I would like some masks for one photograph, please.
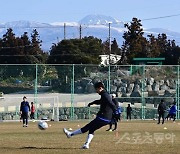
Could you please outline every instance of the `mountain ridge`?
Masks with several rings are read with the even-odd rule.
[[[43,23],[32,21],[21,20],[19,21],[15,21],[4,23],[0,23],[0,37],[2,37],[6,32],[7,28],[12,28],[16,36],[21,36],[24,32],[28,32],[28,36],[29,35],[33,32],[31,31],[36,28],[42,41],[42,49],[46,51],[50,50],[50,46],[51,47],[53,43],[57,43],[61,40],[65,38],[68,39],[75,38],[79,38],[80,32],[80,24],[81,26],[81,32],[82,37],[87,36],[93,36],[103,40],[104,41],[108,39],[109,31],[109,23],[111,23],[111,39],[116,38],[117,41],[120,47],[122,45],[123,39],[122,37],[125,30],[126,32],[126,28],[124,28],[124,22],[116,19],[109,16],[97,15],[88,15],[82,19],[78,22],[61,22],[47,23]],[[152,34],[156,36],[159,34],[164,33],[168,36],[168,39],[175,40],[177,45],[180,45],[180,33],[161,28],[151,28],[147,29],[144,29],[144,36],[147,36],[148,34]],[[64,29],[64,23],[66,26],[65,32]]]

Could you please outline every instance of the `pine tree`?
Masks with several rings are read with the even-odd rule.
[[[107,40],[103,42],[103,54],[105,54],[109,55],[110,54],[110,50],[109,46],[110,48],[109,44],[109,40]]]
[[[24,33],[21,37],[22,42],[23,40],[24,51],[24,55],[28,55],[31,51],[32,50],[31,41],[29,39],[28,34],[29,33],[25,32]]]
[[[32,55],[37,55],[42,54],[42,51],[40,47],[42,42],[42,40],[40,40],[39,34],[36,29],[34,29],[31,35],[31,45],[33,46],[33,50],[31,52]]]
[[[155,57],[153,58],[158,57],[159,57],[161,52],[160,49],[160,45],[159,47],[158,42],[156,38],[155,39],[155,35],[154,37],[151,33],[151,35],[148,35],[149,40],[148,43],[147,57],[151,58]]]
[[[121,51],[115,38],[114,39],[112,42],[111,47],[111,52],[112,54],[121,55]]]
[[[163,55],[168,49],[168,42],[166,34],[162,33],[164,34],[158,34],[157,42],[160,48],[161,55]]]
[[[40,38],[38,31],[35,29],[34,29],[31,35],[31,42],[32,50],[29,51],[29,55],[31,55],[30,57],[33,59],[31,60],[35,62],[32,63],[44,63],[46,59],[46,55],[44,54],[41,48],[42,39],[41,41]],[[33,54],[33,58],[32,56]]]
[[[175,44],[175,40],[168,40],[167,50],[165,51],[163,55],[165,58],[165,64],[168,65],[176,65],[180,64],[179,61],[180,63],[180,47]]]
[[[138,18],[133,18],[131,24],[129,25],[128,23],[124,25],[127,30],[123,35],[124,40],[125,38],[124,46],[126,46],[126,50],[127,50],[126,52],[129,63],[132,63],[133,58],[136,57],[141,57],[145,56],[146,47],[147,45],[147,41],[143,36],[144,33],[142,27],[141,20],[136,19]]]
[[[18,61],[18,57],[16,56],[21,54],[18,49],[18,42],[12,29],[10,28],[6,30],[8,31],[3,35],[2,42],[2,46],[0,54],[1,54],[0,61],[1,64],[6,63],[4,64],[8,63],[7,64],[17,63]]]

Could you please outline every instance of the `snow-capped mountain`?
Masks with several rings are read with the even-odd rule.
[[[39,27],[49,27],[53,26],[47,23],[42,23],[30,21],[26,21],[22,20],[20,21],[14,21],[1,24],[0,23],[0,28],[10,28],[8,27],[15,28],[24,28]]]
[[[63,39],[79,38],[80,34],[80,24],[81,26],[81,33],[82,37],[87,36],[93,36],[101,39],[104,41],[108,39],[109,31],[109,23],[111,23],[111,39],[117,38],[116,39],[120,46],[122,45],[123,40],[122,36],[124,32],[126,30],[123,25],[125,24],[123,22],[108,16],[98,15],[89,15],[84,18],[78,22],[56,22],[48,24],[49,23],[42,23],[27,21],[16,21],[4,23],[0,23],[0,39],[6,33],[7,28],[12,28],[16,36],[19,36],[28,31],[29,37],[32,32],[33,29],[37,29],[38,33],[39,31],[40,38],[42,41],[42,49],[46,51],[48,51],[51,47],[53,43],[57,43]],[[180,33],[177,32],[173,32],[165,29],[159,28],[154,28],[150,29],[145,29],[144,32],[144,37],[148,34],[152,34],[156,36],[160,33],[166,33],[169,39],[173,40],[173,38],[176,42],[176,44],[180,45]],[[65,32],[64,29],[64,23],[66,23],[65,26]]]
[[[89,15],[85,17],[79,21],[79,24],[95,25],[108,25],[109,23],[114,24],[122,24],[124,23],[116,19],[111,17],[112,16],[98,15]]]

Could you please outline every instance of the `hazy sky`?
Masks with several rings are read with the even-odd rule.
[[[146,19],[166,16],[179,15],[168,18],[162,18],[154,20],[145,20],[141,22],[145,28],[163,28],[168,29],[174,31],[180,32],[180,0],[0,0],[0,22],[16,21],[21,20],[25,20],[41,22],[47,23],[58,22],[68,22],[73,21],[77,22],[87,15],[93,14],[97,14],[111,16],[119,20],[124,21],[131,21],[134,16],[140,19]]]

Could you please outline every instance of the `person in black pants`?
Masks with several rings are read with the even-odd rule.
[[[33,102],[31,102],[31,110],[30,119],[35,119],[34,115],[35,113],[35,106]]]
[[[105,130],[108,131],[115,131],[117,128],[117,123],[118,121],[117,120],[114,116],[113,114],[112,119],[109,125],[109,129]],[[119,114],[119,119],[118,120],[120,120],[121,113],[120,109],[121,110],[119,106],[118,101],[114,98],[116,98],[116,94],[112,94],[112,100],[118,110]],[[112,129],[112,125],[114,124],[115,125],[114,129]]]
[[[28,127],[28,119],[30,108],[29,102],[28,102],[26,97],[24,95],[23,100],[21,103],[20,108],[21,117],[23,121],[23,127]]]
[[[68,131],[65,127],[63,130],[67,137],[69,138],[75,135],[87,132],[88,130],[89,132],[89,133],[86,141],[82,148],[85,149],[89,149],[89,145],[94,136],[94,132],[104,126],[110,124],[112,117],[113,112],[116,118],[117,116],[117,119],[119,115],[118,113],[115,105],[112,101],[112,99],[110,95],[106,92],[104,86],[102,82],[98,82],[94,84],[94,87],[96,91],[100,96],[101,94],[101,98],[100,100],[96,100],[88,104],[88,108],[89,107],[94,104],[96,104],[100,105],[100,109],[98,113],[97,114],[96,118],[86,125],[80,129],[78,129],[72,132]]]
[[[131,121],[131,115],[132,109],[130,105],[129,103],[126,111],[127,113],[127,120],[130,119]]]
[[[158,113],[159,115],[158,119],[158,123],[156,124],[160,124],[160,120],[162,116],[162,124],[164,124],[164,122],[165,118],[164,118],[166,107],[164,103],[163,99],[162,99],[158,107]]]

